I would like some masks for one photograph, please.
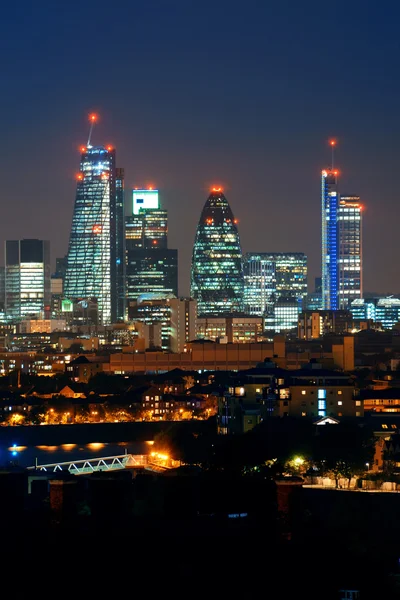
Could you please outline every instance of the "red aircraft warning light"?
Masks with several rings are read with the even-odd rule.
[[[211,191],[214,192],[222,192],[222,187],[213,187]]]
[[[95,113],[91,113],[89,116],[89,121],[92,123],[96,122],[98,119],[98,115]]]
[[[83,179],[83,175],[82,173],[78,173],[77,175],[76,173],[76,178],[78,181],[82,181]]]

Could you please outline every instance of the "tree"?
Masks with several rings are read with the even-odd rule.
[[[340,478],[347,478],[349,487],[352,477],[364,473],[366,469],[366,463],[372,463],[375,449],[375,439],[372,431],[364,425],[361,426],[353,421],[342,421],[338,424],[328,424],[318,427],[318,433],[313,440],[315,441],[312,455],[315,463],[318,467],[321,474],[325,474],[335,479],[336,487]]]

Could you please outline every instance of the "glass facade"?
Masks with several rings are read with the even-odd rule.
[[[321,185],[321,202],[322,224],[322,309],[329,310],[338,310],[338,231],[337,224],[338,200],[337,180],[338,172],[330,170],[322,170]]]
[[[176,249],[158,249],[128,248],[126,252],[126,269],[127,275],[126,279],[127,293],[128,300],[136,299],[143,294],[155,293],[160,294],[172,294],[177,296],[178,292],[178,258]]]
[[[5,242],[5,313],[7,321],[15,321],[32,316],[38,316],[46,310],[50,311],[50,242],[33,239],[25,239],[23,240],[10,240]]]
[[[97,147],[87,146],[82,153],[70,236],[65,277],[65,295],[71,299],[96,298],[98,303],[99,317],[100,324],[109,324],[124,318],[124,279],[125,257],[124,214],[124,176],[123,169],[115,169],[115,150],[101,146]]]
[[[159,297],[166,297],[178,294],[178,251],[174,249],[168,249],[168,211],[160,207],[159,190],[134,189],[133,193],[132,212],[125,217],[126,257],[126,290],[127,302],[135,300],[144,294],[155,294]]]
[[[339,283],[338,291],[339,297],[339,309],[348,309],[351,303],[354,299],[362,297],[362,207],[358,196],[340,196],[338,212],[339,246],[338,279]]]
[[[267,316],[273,314],[275,301],[281,297],[292,297],[297,299],[299,313],[303,307],[303,302],[307,295],[307,256],[303,253],[246,253],[243,260],[245,288],[244,286],[244,309],[246,313],[261,316]]]
[[[251,253],[246,253],[243,260],[244,278],[244,310],[246,314],[257,316],[264,316],[273,312],[274,301],[276,296],[276,281],[275,262],[270,259],[270,255]]]
[[[231,314],[243,312],[244,278],[242,253],[237,224],[227,200],[220,188],[213,188],[203,208],[196,232],[192,255],[191,278],[191,296],[197,300],[198,305],[198,316]]]
[[[375,321],[381,324],[382,329],[392,329],[394,325],[400,322],[400,299],[391,297],[377,299],[375,313]]]

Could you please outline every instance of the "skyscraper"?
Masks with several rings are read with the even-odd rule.
[[[338,197],[338,170],[327,169],[322,171],[321,182],[321,203],[322,225],[322,309],[329,310],[338,310],[338,235],[337,218],[339,198]]]
[[[307,256],[302,252],[288,253],[255,253],[249,252],[244,255],[244,277],[245,281],[244,300],[244,310],[249,314],[264,316],[273,313],[274,304],[279,297],[291,297],[297,299],[299,313],[303,307],[303,300],[307,294]]]
[[[137,299],[144,294],[156,293],[158,297],[178,294],[178,256],[177,249],[168,249],[168,219],[167,210],[160,207],[159,190],[151,189],[136,189],[132,191],[132,207],[129,214],[125,217],[126,252],[126,294],[128,303]]]
[[[5,242],[5,313],[7,321],[16,321],[31,316],[37,316],[45,310],[50,311],[50,242],[36,239],[25,239],[21,240],[9,240]]]
[[[363,293],[362,278],[362,207],[359,196],[344,196],[340,194],[338,213],[339,245],[338,281],[339,309],[349,309],[353,300],[361,298]]]
[[[362,224],[361,214],[362,208],[359,196],[340,194],[338,190],[338,171],[332,168],[322,171],[321,199],[322,231],[322,310],[348,310],[353,300],[362,296]]]
[[[70,236],[65,277],[65,296],[71,299],[97,298],[99,314],[99,323],[104,325],[123,320],[125,311],[125,247],[124,224],[124,170],[115,167],[116,159],[115,149],[103,146],[91,146],[90,135],[87,145],[81,149],[80,171],[77,176],[77,189]],[[91,115],[92,124],[95,120],[95,116]]]
[[[231,314],[243,312],[244,277],[241,247],[237,224],[227,200],[220,187],[214,187],[203,208],[196,232],[192,256],[191,277],[191,296],[197,300],[198,306],[198,316]]]

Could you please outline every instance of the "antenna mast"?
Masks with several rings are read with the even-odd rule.
[[[334,151],[336,144],[336,140],[332,140],[334,139],[330,140],[331,152],[331,169],[333,172],[334,166]]]
[[[92,113],[89,115],[90,127],[88,139],[87,146],[89,149],[91,146],[91,137],[93,129],[94,124],[97,122],[98,118],[96,114]]]

